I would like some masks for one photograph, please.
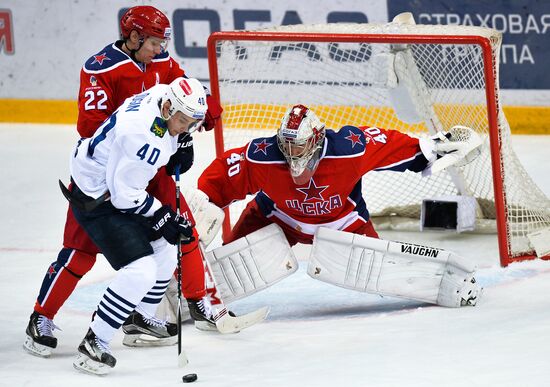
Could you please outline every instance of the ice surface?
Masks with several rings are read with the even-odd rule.
[[[273,287],[232,305],[236,312],[245,312],[264,305],[271,305],[271,313],[266,322],[235,335],[222,335],[199,332],[190,325],[184,325],[183,342],[191,363],[185,369],[177,368],[177,348],[128,348],[123,346],[121,332],[115,338],[111,349],[119,362],[111,374],[100,378],[79,373],[71,367],[77,346],[85,333],[93,310],[114,272],[101,257],[54,320],[64,331],[56,331],[60,343],[50,359],[32,357],[22,349],[26,326],[44,273],[60,247],[67,203],[57,187],[57,178],[68,182],[68,158],[77,139],[74,126],[0,124],[0,169],[2,185],[0,192],[0,290],[3,303],[0,319],[0,386],[116,386],[149,387],[181,385],[181,376],[193,372],[199,374],[198,385],[215,386],[547,386],[550,379],[550,262],[536,261],[513,264],[505,269],[499,268],[496,235],[459,236],[455,235],[382,232],[382,237],[428,244],[449,249],[477,259],[481,268],[477,278],[485,288],[483,298],[476,308],[450,309],[344,290],[310,279],[305,272],[308,246],[297,246],[296,251],[301,260],[300,271]],[[546,194],[550,194],[549,160],[550,136],[514,136],[514,146],[522,162]],[[195,136],[196,164],[183,180],[192,182],[213,157],[212,133],[200,133]]]

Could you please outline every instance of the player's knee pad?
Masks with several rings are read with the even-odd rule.
[[[158,240],[151,243],[154,252],[153,257],[156,264],[157,279],[168,280],[172,275],[176,267],[178,257],[177,246],[169,244],[162,238]]]
[[[87,253],[82,251],[70,248],[63,248],[59,253],[57,259],[56,264],[59,268],[64,267],[68,272],[77,277],[80,278],[86,274],[92,268],[96,261],[96,255]]]
[[[149,255],[138,259],[128,264],[120,269],[115,277],[120,278],[120,282],[129,287],[133,287],[145,289],[145,293],[154,285],[157,279],[157,263],[153,255]]]
[[[198,250],[199,244],[199,238],[198,233],[196,228],[193,228],[193,236],[194,240],[191,242],[187,244],[182,244],[181,248],[182,256],[183,254],[183,259],[185,259],[185,255],[194,251],[194,250]]]

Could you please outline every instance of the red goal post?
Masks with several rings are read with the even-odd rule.
[[[220,101],[225,111],[215,130],[216,151],[218,155],[230,148],[243,145],[252,138],[273,135],[285,110],[296,103],[307,104],[331,128],[336,130],[347,124],[377,126],[400,130],[419,137],[459,124],[474,128],[484,139],[484,151],[475,161],[450,173],[445,172],[420,180],[419,174],[368,173],[363,182],[367,205],[376,224],[392,224],[396,218],[418,219],[421,199],[438,195],[465,194],[477,198],[478,231],[496,226],[501,263],[504,267],[514,261],[535,258],[535,252],[528,235],[550,226],[550,208],[548,199],[538,188],[523,169],[511,147],[511,132],[499,102],[498,69],[501,34],[494,30],[478,27],[412,25],[404,23],[382,24],[340,24],[284,26],[268,30],[216,32],[208,39],[208,56],[212,96]],[[392,93],[400,87],[401,82],[415,97],[414,106],[413,119],[401,120]],[[377,203],[380,197],[388,198],[388,203]],[[230,222],[225,222],[224,232],[228,231]],[[236,217],[242,206],[232,211]]]

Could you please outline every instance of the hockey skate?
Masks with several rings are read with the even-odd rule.
[[[213,307],[210,302],[208,295],[198,300],[188,299],[187,301],[191,318],[194,320],[195,326],[198,330],[207,331],[218,331],[214,317],[214,311]]]
[[[90,328],[78,348],[79,353],[73,363],[74,368],[83,372],[96,375],[106,375],[115,366],[116,362],[115,357],[111,355],[110,351],[109,344],[97,337],[91,328]]]
[[[54,321],[42,315],[35,311],[31,314],[28,326],[27,325],[26,332],[27,336],[23,346],[25,350],[26,350],[33,355],[41,357],[50,357],[52,349],[56,348],[57,344],[57,338],[54,337],[53,332],[56,329],[60,329],[52,322]]]
[[[212,306],[207,295],[199,300],[188,300],[189,310],[192,318],[195,322],[195,327],[200,330],[205,331],[216,331],[223,334],[237,333],[264,320],[267,316],[269,309],[265,307],[241,316],[237,316],[232,312],[227,310],[227,308],[221,304],[216,307]]]
[[[122,343],[127,346],[134,347],[159,346],[165,346],[174,345],[177,341],[177,325],[154,317],[148,318],[135,311],[128,316],[122,327],[125,336]]]

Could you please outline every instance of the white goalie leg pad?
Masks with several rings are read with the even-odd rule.
[[[174,276],[172,276],[167,289],[157,308],[155,315],[158,319],[167,321],[173,323],[177,323],[178,293],[178,283]],[[182,321],[187,321],[191,318],[186,299],[182,295],[181,300],[181,311]]]
[[[320,227],[315,236],[307,273],[313,278],[349,289],[378,294],[405,298],[450,307],[459,307],[463,305],[475,305],[481,289],[474,281],[475,264],[451,252],[430,247],[399,242],[387,241]]]
[[[298,268],[298,264],[293,252],[281,228],[275,224],[271,224],[244,237],[205,253],[205,257],[219,294],[225,303],[233,301],[255,293],[270,286],[295,272]]]
[[[224,219],[225,215],[222,209],[210,202],[208,196],[203,192],[196,188],[185,186],[181,189],[182,196],[183,194],[195,220],[196,225],[195,226],[199,235],[200,240],[204,243],[207,247],[218,233]]]

